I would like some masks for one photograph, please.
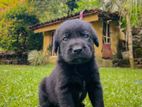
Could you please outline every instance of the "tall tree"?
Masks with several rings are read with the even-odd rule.
[[[29,0],[29,3],[32,8],[35,12],[35,13],[40,20],[42,22],[43,22],[55,19],[55,18],[59,18],[67,15],[68,9],[66,4],[67,0],[41,0],[43,1],[37,0]]]
[[[72,13],[76,7],[77,8],[78,8],[77,1],[80,1],[78,0],[68,0],[66,3],[66,4],[68,7],[68,15]]]
[[[31,25],[39,23],[39,21],[35,15],[34,16],[33,12],[29,12],[27,4],[26,3],[22,5],[19,5],[8,10],[1,15],[0,20],[0,46],[6,50],[22,51],[27,51],[35,49],[41,49],[42,45],[42,35],[40,34],[34,34],[29,28]]]
[[[20,5],[26,1],[27,0],[0,0],[0,12],[4,12],[10,8],[12,8],[18,5]]]
[[[84,10],[88,10],[98,8],[100,8],[101,4],[100,5],[100,0],[78,0],[77,2],[78,8],[77,8],[73,11],[78,12]]]

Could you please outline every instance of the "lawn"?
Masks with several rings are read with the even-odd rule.
[[[17,66],[9,65],[0,65],[0,107],[37,107],[38,105],[38,85],[41,79],[47,75],[49,75],[54,65],[38,66],[21,66],[15,65]],[[127,68],[100,68],[100,74],[104,92],[105,107],[142,107],[142,69],[134,69],[134,70]],[[87,97],[85,101],[86,107],[92,107],[89,102]]]

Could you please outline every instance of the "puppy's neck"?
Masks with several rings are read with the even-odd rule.
[[[95,60],[94,55],[89,61],[84,63],[78,64],[70,64],[64,61],[64,60],[60,58],[57,60],[57,64],[63,68],[66,69],[67,68],[71,68],[73,69],[76,68],[78,69],[83,68],[81,69],[85,68],[83,69],[91,67],[93,67],[91,66],[95,64]]]

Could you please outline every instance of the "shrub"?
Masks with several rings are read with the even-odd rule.
[[[137,48],[134,50],[134,54],[135,58],[142,58],[142,49],[141,48]]]
[[[29,52],[28,56],[28,60],[31,65],[43,65],[48,63],[49,56],[48,55],[44,55],[42,51],[32,50],[34,51]]]
[[[19,5],[15,7],[8,10],[1,15],[0,20],[0,46],[6,50],[18,51],[23,52],[28,52],[30,50],[40,50],[42,47],[42,35],[40,34],[36,34],[32,31],[29,28],[29,26],[39,23],[39,21],[36,16],[32,12],[28,11],[28,8],[26,4],[22,4],[24,5]]]

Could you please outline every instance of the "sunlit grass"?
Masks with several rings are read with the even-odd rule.
[[[41,79],[46,76],[49,75],[54,65],[40,66],[24,66],[4,65],[0,65],[0,107],[37,107],[38,105],[38,85]],[[100,70],[100,74],[104,92],[105,107],[142,107],[142,69],[138,69],[120,68],[101,68]],[[87,107],[92,107],[88,98],[85,102],[86,106]]]

